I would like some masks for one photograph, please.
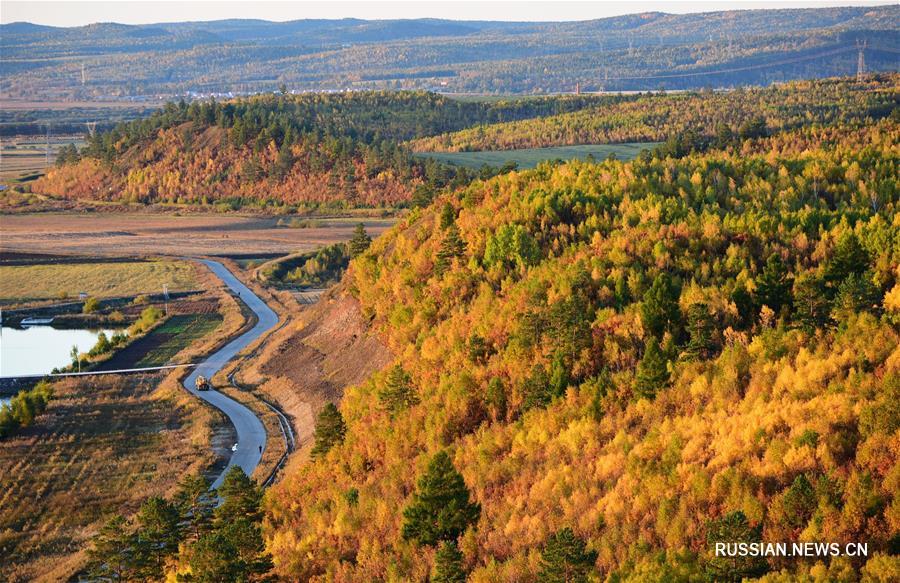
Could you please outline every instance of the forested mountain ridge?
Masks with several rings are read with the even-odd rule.
[[[870,71],[896,71],[896,54],[900,47],[897,26],[900,10],[897,6],[731,11],[691,14],[644,13],[588,21],[555,23],[451,21],[426,19],[393,21],[319,20],[276,22],[234,20],[132,26],[106,23],[73,28],[55,28],[16,23],[0,26],[0,90],[4,97],[33,99],[155,96],[176,96],[191,92],[210,93],[275,91],[283,83],[297,91],[360,89],[438,89],[451,92],[512,93],[549,93],[582,90],[643,90],[718,87],[850,74],[856,71],[856,42],[867,40],[866,61]]]
[[[344,282],[398,357],[395,365],[347,391],[338,411],[330,409],[317,436],[318,459],[287,476],[268,495],[266,538],[279,577],[306,580],[456,580],[465,572],[469,581],[556,581],[566,563],[581,580],[590,573],[614,581],[739,580],[770,574],[763,580],[889,580],[900,566],[893,552],[900,529],[898,480],[900,361],[900,194],[897,189],[900,125],[891,117],[873,123],[802,128],[677,158],[657,154],[626,162],[550,164],[477,182],[413,212],[352,262]],[[869,541],[867,559],[718,560],[710,552],[715,541]]]
[[[890,115],[898,103],[898,75],[874,76],[861,85],[850,79],[807,81],[760,89],[694,93],[682,95],[561,96],[479,101],[458,100],[426,92],[360,92],[335,94],[265,95],[221,102],[172,103],[147,118],[124,123],[107,132],[97,132],[80,152],[68,147],[60,154],[57,167],[31,185],[31,191],[59,198],[143,203],[224,204],[234,208],[247,204],[299,207],[391,207],[426,204],[436,191],[448,185],[463,186],[477,174],[412,155],[411,151],[525,148],[567,144],[664,141],[671,156],[805,126],[842,124],[851,128]],[[483,178],[499,170],[486,169]]]
[[[296,206],[376,207],[405,205],[419,186],[430,192],[455,180],[468,181],[464,173],[428,160],[419,160],[398,144],[405,140],[484,123],[571,111],[594,104],[617,102],[631,97],[564,96],[473,102],[460,101],[425,92],[357,92],[344,94],[264,95],[224,102],[171,103],[149,117],[120,124],[111,130],[91,135],[84,149],[65,148],[57,159],[57,167],[32,185],[31,191],[68,199],[107,200],[146,203],[228,204],[234,206],[248,202]]]
[[[451,133],[414,140],[408,145],[415,151],[448,151],[501,150],[584,144],[664,141],[670,137],[692,132],[699,138],[712,139],[720,132],[741,133],[741,127],[752,133],[754,123],[761,123],[768,132],[783,131],[812,124],[861,123],[870,118],[876,119],[889,115],[900,102],[900,75],[886,74],[869,78],[862,85],[852,78],[795,81],[763,88],[746,88],[725,92],[703,92],[661,96],[648,94],[637,99],[611,104],[603,104],[560,115],[488,125],[481,125]]]

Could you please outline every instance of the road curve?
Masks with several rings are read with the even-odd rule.
[[[197,260],[204,264],[235,293],[239,294],[240,298],[256,315],[258,320],[253,327],[228,343],[199,364],[185,380],[184,385],[187,390],[223,412],[230,420],[236,431],[238,445],[228,464],[211,486],[215,488],[222,484],[225,474],[232,465],[239,465],[247,475],[251,475],[261,459],[261,452],[266,442],[266,430],[259,418],[248,408],[242,404],[213,389],[206,391],[197,391],[195,387],[196,378],[200,375],[210,378],[230,361],[239,352],[266,332],[278,324],[278,316],[268,305],[241,282],[221,263],[209,260]]]

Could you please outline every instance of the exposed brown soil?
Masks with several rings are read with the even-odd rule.
[[[370,333],[357,301],[339,286],[324,294],[317,304],[304,309],[298,319],[274,334],[251,366],[241,371],[240,378],[246,383],[259,385],[259,390],[277,403],[292,420],[299,448],[310,442],[314,432],[316,414],[326,403],[339,401],[346,387],[362,382],[367,376],[389,364],[394,357],[385,344],[375,335]]]

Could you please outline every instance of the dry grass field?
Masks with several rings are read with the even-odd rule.
[[[9,139],[4,139],[0,145],[2,152],[0,159],[0,181],[9,182],[14,182],[43,173],[47,166],[55,163],[57,153],[61,147],[74,143],[77,147],[81,147],[85,144],[82,136],[54,136],[49,139],[49,156],[47,152],[47,139],[42,136],[26,136]]]
[[[163,285],[168,285],[169,291],[176,291],[196,289],[195,266],[185,261],[160,260],[154,261],[75,263],[0,266],[0,301],[28,301],[69,297],[77,297],[81,291],[98,298],[134,295],[148,293],[161,293]]]
[[[211,459],[208,441],[211,414],[183,392],[170,389],[154,389],[160,378],[132,376],[69,380],[55,384],[56,397],[50,402],[47,412],[32,426],[0,442],[0,556],[0,581],[66,581],[83,563],[85,542],[101,521],[114,512],[132,513],[143,498],[171,491],[180,476],[203,469]]]
[[[394,223],[393,219],[316,219],[303,228],[278,227],[280,217],[249,217],[230,215],[196,214],[188,215],[136,213],[97,213],[87,214],[41,213],[6,215],[0,216],[3,232],[0,251],[63,254],[132,256],[154,254],[179,255],[250,256],[314,250],[322,246],[350,239],[355,225],[362,221],[373,238]]]

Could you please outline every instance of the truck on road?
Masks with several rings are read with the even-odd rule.
[[[210,389],[210,385],[208,379],[201,375],[196,378],[195,386],[198,391],[204,391]]]

